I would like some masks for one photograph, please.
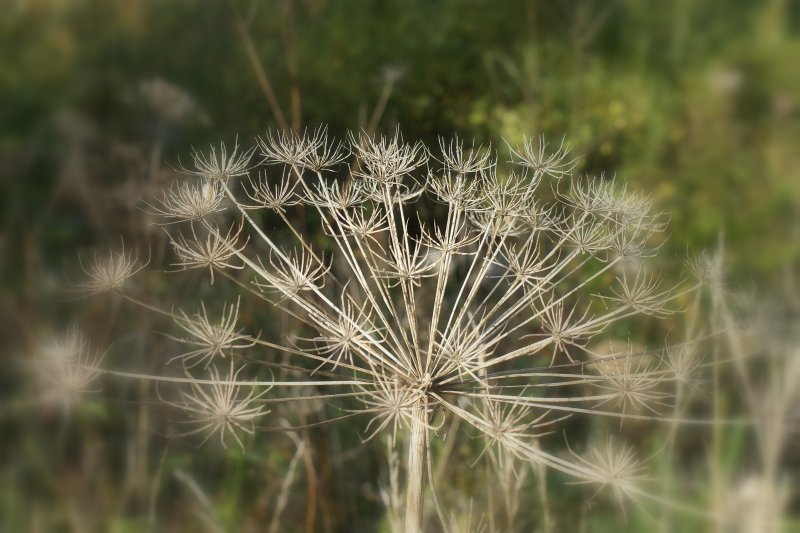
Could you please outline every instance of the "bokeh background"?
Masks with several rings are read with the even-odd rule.
[[[108,531],[175,530],[374,531],[387,527],[377,481],[385,474],[380,443],[361,443],[359,423],[261,436],[245,452],[171,439],[153,387],[138,383],[106,384],[106,401],[88,404],[65,416],[56,409],[40,409],[24,364],[50,330],[77,319],[118,368],[156,369],[170,349],[156,322],[111,300],[75,300],[66,288],[81,258],[122,240],[159,266],[166,264],[167,240],[141,207],[175,177],[174,165],[194,147],[238,139],[245,143],[268,130],[326,125],[339,138],[352,130],[391,132],[399,125],[405,137],[435,146],[439,136],[455,136],[500,147],[540,133],[558,142],[563,136],[582,158],[579,173],[616,175],[633,189],[649,192],[658,208],[670,213],[669,239],[662,249],[663,268],[677,279],[687,252],[724,247],[729,285],[772,307],[781,326],[777,352],[790,344],[800,307],[800,5],[792,0],[674,0],[666,2],[623,0],[208,0],[6,0],[0,3],[0,394],[0,531]],[[613,502],[590,510],[584,503],[590,492],[551,478],[548,491],[556,531],[659,530],[651,509],[629,510],[625,519]],[[225,287],[198,287],[200,277],[153,275],[139,281],[142,292],[161,294],[167,303],[219,294]],[[725,437],[722,464],[731,485],[745,484],[753,464],[752,436],[732,429]],[[682,471],[699,500],[710,499],[701,474],[705,444],[685,439]],[[523,489],[519,531],[537,529],[536,490]],[[480,490],[479,475],[449,471],[454,500]],[[781,464],[791,486],[797,483],[798,450],[789,443]],[[673,519],[673,531],[709,530],[710,524],[695,516]],[[249,320],[268,334],[281,328],[269,314],[252,308]],[[644,427],[636,437],[645,456],[657,447],[658,432]],[[786,528],[799,527],[797,495],[785,502]],[[285,415],[313,422],[316,405]],[[732,377],[726,402],[737,405],[736,384]],[[632,335],[659,336],[661,329]]]

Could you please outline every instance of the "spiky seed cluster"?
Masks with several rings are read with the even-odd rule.
[[[566,146],[563,138],[557,148],[551,150],[543,135],[536,139],[530,138],[524,140],[522,148],[518,150],[510,147],[514,162],[533,171],[535,180],[544,175],[559,179],[571,175],[578,163],[578,158],[570,159],[568,146]]]
[[[101,372],[100,366],[104,357],[104,353],[94,349],[81,331],[75,326],[71,326],[66,332],[52,337],[40,347],[35,367],[41,382],[46,386],[45,395],[46,399],[69,405],[87,393],[98,390],[95,383]]]
[[[176,318],[176,322],[187,335],[186,337],[172,338],[188,346],[190,350],[177,356],[172,359],[180,359],[188,368],[204,362],[206,367],[216,358],[223,358],[230,357],[233,351],[252,347],[255,343],[249,336],[236,329],[239,310],[239,301],[234,305],[224,306],[218,321],[212,321],[208,316],[204,303],[201,303],[200,311],[191,317],[182,312]]]
[[[253,421],[270,412],[257,402],[269,389],[258,392],[252,388],[247,392],[247,385],[239,382],[239,375],[244,367],[235,369],[232,360],[227,375],[221,376],[217,368],[212,367],[210,379],[206,382],[194,381],[190,374],[186,375],[191,381],[192,392],[182,392],[182,402],[175,405],[190,414],[198,426],[186,434],[203,433],[207,434],[205,441],[215,434],[218,434],[223,447],[227,447],[225,440],[226,435],[230,435],[243,450],[245,446],[238,433],[254,434]]]
[[[208,268],[212,285],[214,281],[214,271],[226,269],[240,270],[244,267],[238,256],[248,243],[239,244],[242,226],[237,229],[232,225],[225,234],[221,233],[218,227],[209,225],[204,230],[206,234],[205,239],[198,237],[198,233],[193,225],[191,229],[192,237],[188,238],[180,233],[176,236],[170,236],[170,241],[178,258],[172,265],[181,270],[196,268]]]
[[[611,289],[612,296],[600,296],[600,297],[626,307],[638,313],[660,317],[668,316],[674,313],[674,309],[667,308],[666,303],[670,300],[671,290],[661,290],[663,279],[647,274],[643,269],[639,269],[634,276],[630,276],[625,272],[616,280],[618,285]]]
[[[329,142],[326,127],[320,127],[310,132],[297,133],[289,131],[277,132],[270,132],[264,137],[258,137],[257,143],[266,162],[286,164],[290,167],[307,169],[317,172],[329,170],[343,162],[349,154],[340,142]]]
[[[269,183],[264,173],[259,173],[259,180],[250,180],[250,190],[247,195],[257,204],[251,207],[253,209],[265,208],[274,212],[284,213],[287,208],[300,203],[300,199],[296,195],[297,182],[292,180],[288,174],[283,176],[280,181],[274,184]]]
[[[155,213],[169,219],[177,221],[195,221],[222,210],[222,203],[224,196],[218,181],[204,180],[198,183],[190,183],[186,182],[173,184],[170,189],[166,191],[157,205],[153,207]]]
[[[181,166],[177,169],[181,172],[190,175],[198,176],[210,180],[224,182],[233,177],[247,175],[252,168],[250,164],[255,148],[241,152],[237,141],[230,153],[227,147],[221,143],[218,150],[212,144],[207,152],[201,152],[194,149],[192,153],[193,169]]]
[[[621,503],[628,499],[640,499],[642,495],[640,485],[645,480],[644,471],[644,466],[637,457],[633,448],[625,443],[616,441],[609,435],[606,439],[597,444],[591,446],[587,454],[582,456],[572,452],[575,459],[590,470],[597,479],[574,482],[579,484],[593,482],[600,485],[600,488],[608,486],[612,489],[617,500]]]
[[[171,238],[182,268],[207,267],[212,273],[231,268],[242,269],[234,280],[252,296],[270,303],[302,321],[313,334],[284,345],[260,340],[237,328],[238,305],[225,308],[219,321],[209,320],[204,307],[192,318],[182,313],[175,319],[185,335],[177,339],[189,349],[177,356],[186,366],[205,364],[220,387],[201,393],[199,383],[183,401],[202,422],[198,431],[234,435],[261,413],[254,403],[259,393],[239,397],[240,386],[232,385],[241,368],[222,381],[215,366],[223,358],[253,352],[248,359],[275,365],[258,347],[283,352],[282,366],[291,378],[274,386],[304,391],[301,397],[342,403],[344,408],[367,417],[366,438],[387,433],[393,446],[397,431],[409,430],[416,445],[435,434],[434,412],[460,419],[486,440],[487,446],[518,459],[534,461],[588,482],[612,486],[620,495],[633,494],[639,470],[628,453],[603,448],[569,461],[542,450],[536,439],[572,416],[608,417],[620,421],[633,416],[657,419],[670,394],[664,389],[673,382],[658,359],[628,350],[611,358],[590,358],[588,346],[612,325],[637,314],[664,316],[681,292],[666,290],[657,276],[623,274],[607,292],[593,294],[597,285],[629,258],[653,254],[652,238],[663,226],[663,219],[650,213],[651,201],[602,176],[571,179],[567,190],[546,201],[536,191],[544,179],[566,180],[578,164],[563,142],[552,150],[542,138],[512,149],[511,167],[499,169],[492,151],[466,146],[460,140],[441,141],[435,170],[424,145],[405,143],[398,131],[391,136],[351,135],[347,149],[320,130],[271,133],[257,140],[265,168],[250,168],[252,151],[212,149],[208,155],[194,154],[194,173],[225,197],[204,215],[177,218],[167,199],[162,213],[167,219],[181,218],[192,230]],[[291,209],[299,203],[330,239],[326,246],[311,246],[311,239],[291,223]],[[256,216],[261,209],[277,214],[288,231],[266,230]],[[223,205],[229,205],[237,230],[223,235],[217,227]],[[438,218],[422,220],[429,201],[437,204]],[[235,177],[247,177],[242,188]]]
[[[111,250],[106,254],[94,256],[91,263],[87,266],[81,263],[86,279],[77,285],[78,290],[91,294],[109,291],[120,290],[127,280],[147,266],[140,262],[137,255],[131,250],[125,250],[124,246],[119,250]]]

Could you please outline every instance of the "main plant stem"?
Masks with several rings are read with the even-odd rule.
[[[408,454],[405,517],[405,533],[420,533],[422,524],[422,509],[424,486],[424,471],[427,442],[427,410],[423,404],[419,404],[414,408]]]

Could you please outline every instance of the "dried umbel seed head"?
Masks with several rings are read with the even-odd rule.
[[[239,310],[239,300],[236,305],[224,306],[219,320],[215,322],[209,319],[204,303],[201,303],[201,310],[191,318],[181,311],[180,316],[175,316],[175,321],[188,336],[184,337],[170,337],[173,339],[189,346],[190,350],[172,358],[172,360],[180,360],[188,368],[204,362],[206,367],[216,358],[230,357],[233,351],[252,347],[256,342],[247,335],[243,335],[241,330],[236,330]]]
[[[155,214],[163,216],[172,222],[179,221],[199,221],[208,215],[222,211],[224,194],[218,181],[204,179],[196,183],[185,182],[174,184],[163,196],[157,206],[152,206]]]
[[[247,175],[251,169],[250,162],[255,151],[255,147],[240,153],[238,141],[230,152],[224,144],[220,144],[219,151],[213,144],[205,154],[194,149],[192,153],[193,168],[189,168],[179,165],[178,171],[185,174],[197,176],[211,180],[217,180],[223,183],[230,178]]]
[[[252,206],[247,206],[251,209],[257,209],[264,208],[284,214],[287,208],[300,203],[300,199],[297,193],[298,182],[292,179],[289,174],[284,174],[278,182],[274,183],[270,183],[265,173],[261,172],[258,180],[249,179],[250,189],[247,195],[257,204]]]
[[[208,225],[205,230],[205,240],[199,236],[193,225],[191,229],[191,238],[179,233],[177,237],[170,236],[170,241],[179,260],[171,265],[181,270],[196,268],[208,268],[212,285],[214,281],[214,271],[227,269],[242,270],[244,266],[238,256],[246,246],[247,240],[239,244],[242,227],[236,228],[232,225],[224,235],[216,226]]]
[[[611,487],[615,497],[620,504],[629,499],[638,500],[643,496],[640,485],[646,478],[644,474],[645,469],[643,463],[638,459],[634,450],[630,445],[614,440],[609,434],[607,438],[590,447],[587,454],[579,455],[571,450],[573,456],[580,464],[589,468],[590,476],[595,478],[571,483],[582,484],[592,483],[597,484],[600,488]]]
[[[238,433],[254,434],[253,422],[269,412],[258,400],[269,391],[269,387],[263,387],[259,393],[255,385],[239,382],[239,376],[244,367],[235,369],[232,360],[227,375],[221,375],[216,368],[212,368],[210,380],[196,380],[187,372],[187,376],[192,385],[192,392],[181,391],[182,402],[171,404],[190,414],[198,427],[185,434],[189,435],[201,433],[207,434],[205,441],[217,433],[222,445],[227,448],[225,440],[226,435],[232,436],[240,448],[244,449],[244,445]]]
[[[512,162],[518,165],[529,168],[533,171],[536,178],[545,175],[559,179],[570,175],[577,165],[579,158],[569,158],[569,148],[565,145],[564,138],[556,149],[549,149],[549,145],[543,136],[539,136],[536,140],[529,138],[524,140],[522,148],[518,151],[509,146],[512,154]]]
[[[85,280],[77,284],[77,290],[90,294],[108,291],[120,290],[128,279],[147,266],[147,262],[141,263],[135,253],[131,249],[126,250],[123,246],[119,251],[110,250],[107,254],[94,256],[91,263],[87,266],[81,261],[82,268],[86,276]]]
[[[673,314],[676,310],[668,308],[666,304],[670,299],[672,289],[661,290],[663,279],[647,274],[641,267],[633,277],[624,272],[616,281],[617,285],[611,289],[612,296],[597,295],[601,298],[624,306],[634,311],[644,314],[659,317],[664,317]]]
[[[482,146],[477,146],[473,145],[466,149],[462,140],[457,137],[449,141],[444,138],[439,138],[439,145],[441,154],[441,161],[444,166],[443,171],[446,175],[450,175],[454,173],[458,176],[462,176],[468,174],[474,174],[492,169],[496,163],[492,157],[490,147],[486,149]]]
[[[37,375],[44,388],[46,401],[51,401],[69,406],[86,394],[100,389],[96,385],[96,381],[101,372],[100,366],[105,354],[94,349],[77,326],[71,326],[62,334],[53,336],[40,346],[34,365]]]
[[[349,154],[340,142],[329,142],[326,127],[319,127],[311,131],[306,130],[301,133],[289,131],[271,132],[267,133],[266,137],[258,137],[257,142],[262,155],[267,163],[282,164],[299,169],[309,169],[316,172],[321,172],[331,170],[345,160]]]
[[[203,304],[199,313],[174,317],[184,335],[174,339],[187,348],[173,359],[210,369],[212,380],[195,380],[181,403],[199,419],[197,431],[233,435],[254,429],[250,422],[261,414],[256,394],[237,378],[242,368],[222,378],[215,366],[235,356],[251,365],[280,367],[287,380],[271,382],[282,394],[281,401],[324,401],[365,419],[365,438],[384,433],[393,449],[399,431],[408,431],[408,531],[418,531],[428,443],[446,419],[457,419],[466,432],[483,436],[493,456],[533,462],[590,483],[611,486],[618,496],[636,495],[639,465],[627,448],[608,445],[592,448],[589,455],[564,458],[539,445],[539,439],[568,417],[661,420],[674,380],[645,356],[628,351],[599,361],[589,348],[634,315],[667,316],[674,301],[695,289],[663,290],[659,278],[639,272],[612,279],[624,261],[653,254],[652,236],[662,229],[659,217],[649,215],[650,201],[601,176],[578,180],[564,193],[539,195],[537,189],[545,179],[566,180],[576,166],[563,143],[551,151],[543,138],[512,150],[512,166],[498,169],[494,154],[465,148],[461,141],[441,142],[440,168],[431,173],[429,151],[419,143],[405,143],[398,132],[391,136],[350,135],[349,153],[355,158],[337,175],[332,172],[346,152],[323,131],[271,133],[257,142],[267,167],[248,184],[251,151],[196,153],[193,173],[214,184],[208,192],[226,196],[213,223],[205,217],[182,217],[183,230],[167,226],[182,269],[205,266],[230,278],[230,289],[299,320],[305,332],[273,343],[248,334],[237,324],[239,304],[224,307],[218,320],[210,319]],[[292,207],[300,204],[305,217],[302,228],[292,223]],[[233,228],[225,234],[218,227],[226,217]]]
[[[362,134],[357,140],[353,135],[350,145],[364,167],[355,174],[376,184],[400,185],[403,177],[427,163],[427,156],[425,148],[421,143],[411,144],[405,144],[398,128],[393,137],[378,136],[371,138]]]

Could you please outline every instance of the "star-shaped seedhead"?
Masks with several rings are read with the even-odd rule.
[[[349,181],[341,185],[337,182],[328,183],[320,179],[313,188],[308,186],[305,195],[305,202],[318,208],[325,209],[333,211],[338,210],[344,211],[349,210],[355,207],[359,207],[366,202],[370,195],[370,191],[364,185],[363,180]]]
[[[602,253],[610,249],[614,244],[614,239],[616,235],[615,229],[591,217],[586,217],[573,214],[571,217],[571,223],[567,222],[556,229],[560,236],[565,239],[567,243],[582,254],[598,257],[602,257]]]
[[[204,239],[198,236],[195,227],[191,228],[192,235],[188,238],[181,233],[176,237],[170,236],[170,242],[179,260],[171,264],[181,270],[197,268],[208,268],[212,285],[214,281],[214,270],[231,269],[240,270],[245,267],[239,256],[247,245],[247,238],[239,245],[243,225],[239,225],[238,229],[232,225],[224,235],[216,226],[208,226]]]
[[[45,399],[69,406],[86,394],[99,390],[93,386],[101,372],[100,366],[106,353],[94,349],[81,331],[74,324],[61,334],[50,337],[39,349],[34,367],[39,378],[45,387]]]
[[[672,395],[664,391],[661,387],[665,380],[665,374],[657,369],[660,360],[654,361],[650,353],[634,353],[630,343],[625,351],[598,358],[594,362],[593,367],[603,380],[592,384],[606,392],[607,397],[599,401],[597,405],[611,404],[620,412],[620,425],[628,414],[638,414],[646,411],[656,416],[660,415],[660,410],[670,405],[666,402]]]
[[[666,362],[672,373],[673,379],[678,383],[689,388],[693,392],[701,394],[706,394],[701,385],[707,382],[701,376],[700,371],[703,365],[703,360],[701,352],[697,350],[694,346],[687,344],[675,346],[666,348]]]
[[[606,301],[614,302],[625,308],[644,314],[659,317],[667,317],[676,311],[667,307],[673,292],[672,289],[660,290],[664,279],[650,274],[639,268],[633,277],[624,272],[616,280],[616,285],[611,288],[612,296],[602,295],[595,295]]]
[[[132,249],[125,250],[124,245],[118,250],[112,250],[102,255],[94,255],[91,263],[87,266],[80,261],[86,279],[76,285],[77,290],[88,294],[92,294],[109,291],[119,291],[128,279],[146,267],[148,262],[141,263],[136,253]]]
[[[180,360],[187,369],[202,363],[207,367],[216,359],[231,357],[234,351],[249,348],[255,345],[256,340],[237,328],[239,309],[239,301],[234,305],[224,304],[219,320],[215,322],[209,319],[205,304],[201,302],[201,308],[192,318],[182,311],[174,317],[174,322],[189,336],[183,337],[169,337],[187,346],[191,349],[174,357],[169,361]]]
[[[163,195],[156,206],[151,206],[155,214],[165,217],[173,222],[188,221],[198,221],[211,214],[224,211],[223,205],[224,193],[218,181],[205,179],[196,183],[186,182],[174,183]]]
[[[370,389],[360,388],[362,394],[358,396],[358,400],[363,404],[363,408],[358,411],[372,415],[370,420],[366,427],[364,441],[369,441],[385,429],[389,430],[390,442],[395,443],[397,433],[399,429],[407,430],[414,422],[415,412],[424,396],[423,392],[417,388],[403,382],[399,376],[381,375],[376,379],[375,387]]]
[[[363,167],[354,174],[379,185],[400,185],[402,178],[427,163],[427,152],[423,143],[405,144],[397,128],[393,137],[379,136],[368,137],[365,133],[357,138],[351,134],[351,146],[353,153],[357,155],[359,161]]]
[[[429,174],[426,186],[439,202],[449,205],[457,211],[466,211],[478,208],[485,200],[485,196],[481,186],[481,181],[479,177],[472,176],[459,173],[455,174],[446,172],[442,174]]]
[[[479,375],[479,370],[482,364],[490,358],[497,346],[497,335],[491,333],[471,320],[472,321],[454,326],[445,336],[443,332],[434,332],[436,339],[432,356],[434,372],[438,376],[448,376],[457,375],[459,380],[470,379],[480,382],[485,381]]]
[[[184,174],[197,176],[211,180],[216,180],[223,183],[232,177],[245,176],[253,168],[250,163],[256,148],[241,151],[237,140],[232,150],[228,149],[224,143],[220,143],[219,150],[212,144],[206,154],[197,150],[192,151],[193,168],[188,168],[179,164],[177,170]]]
[[[528,296],[533,296],[546,288],[546,275],[553,265],[554,259],[545,257],[540,250],[541,241],[527,240],[521,247],[516,243],[504,243],[500,251],[501,262],[497,261],[503,269],[503,275],[513,279],[513,283],[521,284],[531,291]]]
[[[608,178],[603,173],[596,177],[587,177],[572,181],[568,192],[559,195],[563,202],[582,215],[586,215],[592,220],[608,225],[611,233],[616,234],[625,231],[640,236],[645,240],[655,233],[663,231],[666,226],[667,220],[663,213],[653,213],[653,202],[651,197],[641,193],[628,190],[627,184],[619,185],[615,176]]]
[[[290,207],[301,203],[301,199],[297,193],[298,181],[292,178],[290,174],[285,172],[277,182],[271,184],[266,172],[261,171],[258,176],[258,180],[249,179],[250,188],[246,194],[257,204],[245,206],[250,209],[256,209],[265,208],[280,213],[285,213],[287,207]]]
[[[470,212],[468,219],[472,227],[477,230],[481,230],[486,229],[489,234],[494,238],[499,236],[512,237],[517,237],[525,233],[527,229],[525,225],[527,218],[524,212],[506,212],[501,214],[483,210]]]
[[[389,258],[379,257],[387,267],[375,272],[375,277],[390,280],[390,287],[394,287],[407,282],[415,286],[420,286],[423,278],[435,276],[436,265],[429,260],[429,251],[423,244],[417,242],[408,245],[407,249],[391,250]]]
[[[286,299],[292,300],[300,293],[317,291],[324,286],[326,277],[330,270],[330,266],[321,262],[311,251],[304,249],[298,250],[296,249],[284,254],[271,254],[269,259],[270,269],[261,264],[261,269],[264,275],[253,283],[260,289],[276,290]]]
[[[254,421],[269,412],[259,401],[269,390],[267,386],[260,393],[254,385],[239,383],[239,375],[245,367],[235,368],[232,360],[227,375],[221,376],[216,367],[211,368],[209,380],[196,380],[187,372],[187,378],[191,380],[191,392],[181,391],[182,401],[173,405],[189,413],[198,427],[186,434],[208,433],[201,444],[205,443],[208,439],[218,433],[222,447],[228,448],[225,441],[226,434],[232,436],[241,449],[246,449],[238,433],[254,434]]]
[[[265,137],[257,137],[257,143],[265,162],[276,164],[282,164],[295,169],[309,169],[316,172],[321,172],[333,169],[347,159],[349,152],[340,142],[333,142],[328,139],[327,127],[319,127],[313,130],[305,130],[301,132],[287,131],[269,131]]]
[[[332,320],[327,321],[327,329],[314,339],[302,339],[312,341],[315,346],[312,350],[324,355],[326,359],[325,363],[332,363],[332,370],[335,370],[344,358],[351,366],[354,362],[354,353],[363,354],[363,346],[382,342],[380,331],[374,324],[374,318],[365,304],[360,306],[352,299],[343,292],[340,307],[341,313]]]
[[[579,161],[578,157],[570,158],[568,148],[563,137],[557,148],[551,149],[549,144],[541,134],[538,139],[530,138],[524,139],[522,147],[516,150],[507,144],[512,156],[512,163],[531,169],[534,173],[534,179],[544,175],[559,179],[571,175]]]
[[[441,155],[440,161],[443,165],[442,172],[449,177],[453,175],[460,176],[479,173],[493,168],[497,164],[492,155],[491,147],[484,148],[482,145],[476,146],[473,144],[468,148],[464,146],[464,142],[456,136],[449,140],[442,137],[439,138],[439,144]]]
[[[478,242],[480,235],[474,232],[470,232],[465,222],[462,218],[457,225],[453,225],[449,230],[443,230],[437,225],[433,225],[433,233],[427,230],[424,224],[420,223],[421,238],[414,240],[430,251],[434,251],[440,254],[455,255],[470,254],[469,250],[472,245]]]
[[[512,458],[506,452],[517,447],[519,442],[527,442],[551,433],[549,429],[557,422],[566,417],[553,418],[550,411],[544,411],[537,416],[532,413],[530,408],[523,403],[513,403],[513,401],[500,401],[493,399],[487,388],[483,397],[478,404],[477,414],[483,422],[480,428],[482,436],[485,440],[485,445],[475,462],[489,450],[498,465],[503,466],[505,461]],[[525,396],[525,388],[521,387],[519,396]],[[541,428],[548,428],[547,431],[533,431]]]
[[[586,455],[580,455],[569,449],[578,466],[583,466],[585,480],[571,482],[571,484],[596,484],[600,486],[592,497],[605,487],[611,488],[615,498],[621,506],[628,499],[636,500],[640,498],[642,493],[640,487],[641,483],[647,479],[644,474],[645,466],[637,457],[634,449],[630,445],[614,440],[610,435],[605,439],[590,447]]]
[[[686,261],[686,265],[690,274],[701,284],[710,288],[715,289],[724,290],[727,270],[727,265],[724,261],[722,252],[711,254],[704,251],[699,254],[692,256]]]
[[[326,231],[329,235],[336,236],[352,236],[362,241],[368,238],[376,247],[381,248],[377,237],[381,234],[389,231],[387,213],[381,210],[374,209],[368,212],[365,210],[356,210],[352,212],[345,212],[341,213],[336,217],[339,227],[335,230],[328,225],[326,227]]]
[[[567,308],[564,300],[552,295],[546,301],[540,293],[538,302],[532,302],[531,308],[540,321],[544,333],[529,335],[535,337],[549,337],[553,352],[550,364],[552,366],[558,353],[564,353],[571,363],[576,361],[570,351],[570,347],[581,349],[585,346],[586,340],[602,332],[605,327],[600,323],[595,323],[588,307],[581,312],[579,303],[575,303],[571,307]]]

